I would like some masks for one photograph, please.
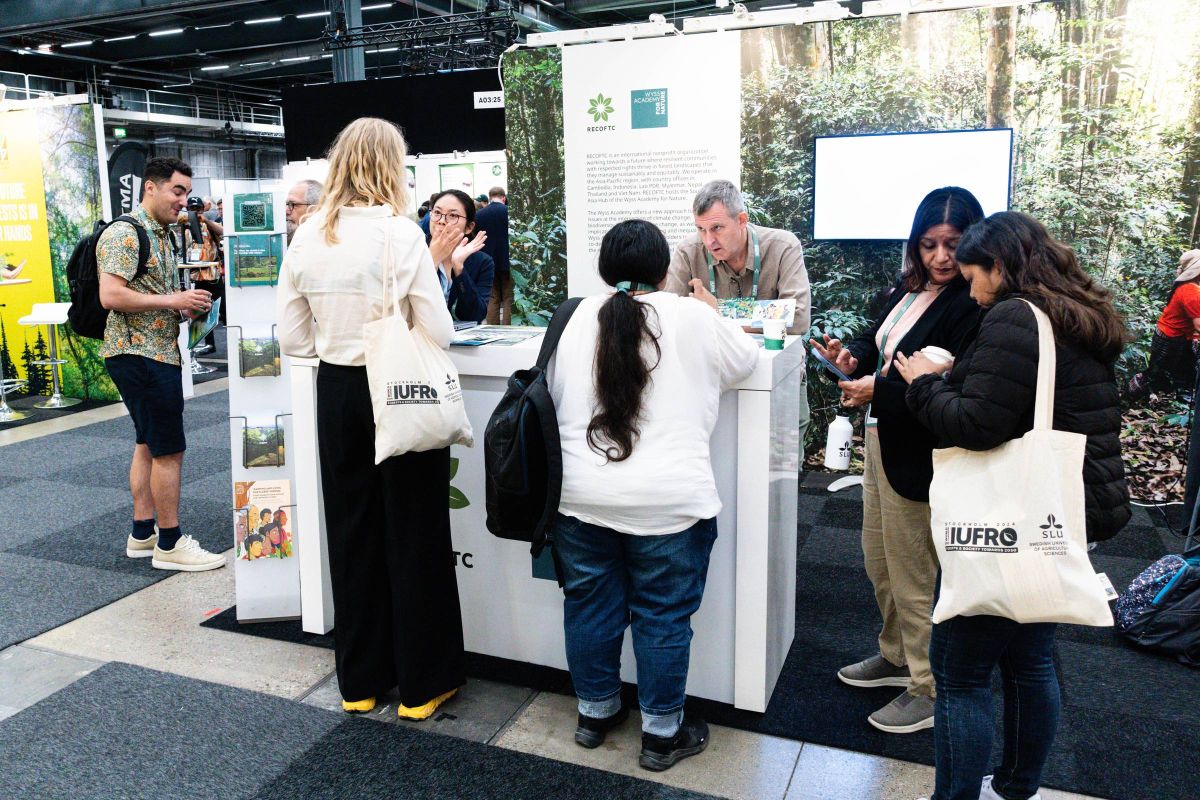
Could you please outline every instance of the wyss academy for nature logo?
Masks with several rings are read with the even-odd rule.
[[[610,115],[615,113],[611,97],[607,97],[601,92],[594,98],[590,100],[587,112],[592,118],[595,123],[608,122]],[[587,127],[588,132],[615,131],[616,125],[595,125]]]

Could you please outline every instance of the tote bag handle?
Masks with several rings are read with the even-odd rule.
[[[1056,349],[1052,323],[1043,311],[1027,300],[1023,300],[1033,312],[1038,327],[1039,353],[1033,429],[1038,430],[1050,430],[1053,426],[1054,404],[1056,385]]]

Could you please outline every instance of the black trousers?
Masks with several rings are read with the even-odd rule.
[[[320,363],[317,379],[317,428],[334,605],[336,669],[342,698],[353,701],[379,696],[397,685],[403,705],[418,706],[466,683],[461,616],[449,522],[449,449],[405,454],[374,465],[374,423],[365,368]]]

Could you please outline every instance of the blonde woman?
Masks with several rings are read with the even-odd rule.
[[[346,126],[332,146],[328,179],[316,210],[298,227],[282,267],[278,295],[281,351],[289,355],[320,358],[317,381],[317,431],[334,603],[336,668],[345,711],[370,712],[378,697],[398,685],[401,718],[426,719],[465,683],[462,627],[448,516],[449,449],[403,454],[374,465],[374,424],[365,366],[362,326],[385,315],[383,278],[388,275],[389,293],[398,292],[404,318],[446,348],[454,329],[422,231],[408,219],[404,139],[393,123],[363,117]]]

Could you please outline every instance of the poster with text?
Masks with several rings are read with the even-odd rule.
[[[690,207],[698,188],[715,177],[740,183],[740,117],[735,104],[740,94],[740,39],[736,34],[713,34],[572,46],[563,50],[563,121],[566,175],[568,285],[570,296],[596,294],[606,289],[595,268],[601,238],[617,222],[637,216],[660,226],[672,248],[695,230]],[[716,114],[712,103],[723,103]]]
[[[267,480],[263,481],[240,481],[234,483],[234,511],[235,559],[252,561],[264,558],[290,558],[293,553],[293,530],[290,513],[294,507],[291,501],[290,480]]]
[[[282,256],[282,239],[280,235],[266,234],[243,234],[232,238],[232,270],[231,283],[235,286],[249,286],[260,285],[273,286],[277,284]]]
[[[12,394],[49,395],[52,391],[49,345],[43,328],[24,328],[17,322],[37,303],[70,301],[65,268],[78,240],[91,232],[95,221],[105,216],[106,199],[98,153],[102,134],[99,108],[80,98],[56,98],[25,103],[0,113],[0,368],[5,378],[24,381]],[[58,327],[62,393],[71,397],[111,400],[120,399],[99,355],[101,342],[78,336],[67,326]]]
[[[444,164],[439,167],[440,185],[441,191],[456,189],[464,192],[470,196],[474,196],[475,177],[474,164]]]

